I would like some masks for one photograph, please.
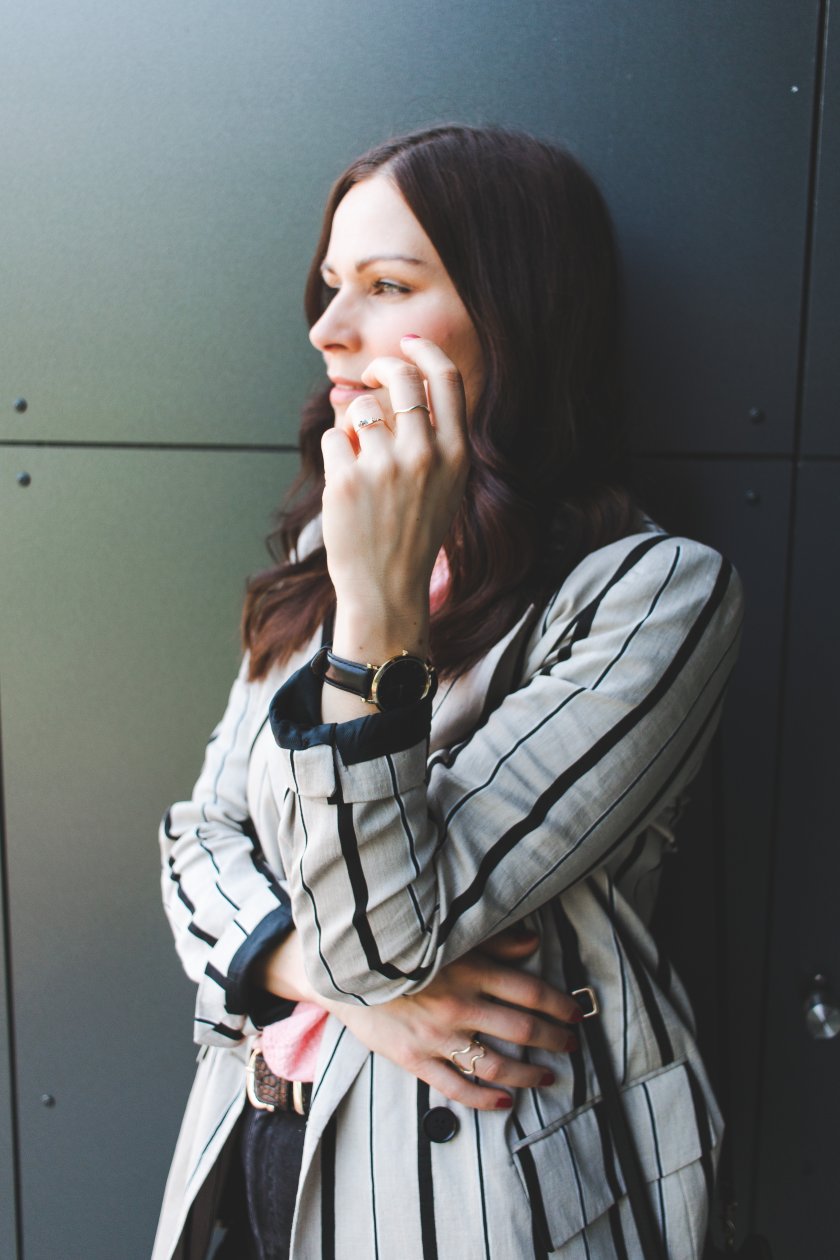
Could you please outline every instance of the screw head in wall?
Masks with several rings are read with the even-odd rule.
[[[26,399],[22,397],[18,397],[14,402],[13,406],[15,411],[22,414],[28,409],[28,403]]]
[[[761,497],[758,491],[750,489],[745,492],[745,500],[748,505],[756,505],[761,502]]]
[[[56,1102],[55,1096],[48,1093],[41,1094],[41,1102],[43,1106],[50,1108],[55,1106]]]
[[[28,487],[31,483],[31,474],[25,471],[21,471],[17,475],[16,479],[18,484],[22,487]]]
[[[761,408],[753,407],[748,410],[748,418],[752,424],[759,424],[764,422],[766,418],[765,412]]]

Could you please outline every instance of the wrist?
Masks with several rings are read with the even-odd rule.
[[[428,596],[423,606],[405,606],[399,611],[377,609],[373,607],[349,608],[339,602],[337,606],[332,647],[335,654],[349,660],[377,665],[403,652],[426,659],[429,652],[429,619]]]

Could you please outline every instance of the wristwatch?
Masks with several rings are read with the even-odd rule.
[[[323,646],[311,660],[311,671],[330,685],[353,694],[384,712],[409,707],[427,696],[436,684],[435,669],[430,663],[405,651],[378,665],[355,662],[334,655],[329,646]]]

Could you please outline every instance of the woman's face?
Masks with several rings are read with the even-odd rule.
[[[361,393],[385,394],[384,390],[372,391],[361,382],[361,374],[376,356],[400,356],[400,338],[411,333],[430,339],[442,349],[460,371],[465,388],[469,416],[484,382],[484,368],[476,330],[435,248],[395,185],[385,175],[375,175],[352,187],[339,204],[333,219],[330,239],[322,270],[326,285],[335,292],[327,308],[310,330],[311,343],[322,353],[333,387],[329,396],[338,422],[350,402]]]

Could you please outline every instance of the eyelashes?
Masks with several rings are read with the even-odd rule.
[[[409,294],[412,290],[407,286],[392,280],[381,278],[370,282],[369,291],[373,296],[392,296]],[[341,285],[333,285],[322,279],[322,300],[325,308],[340,290]]]

